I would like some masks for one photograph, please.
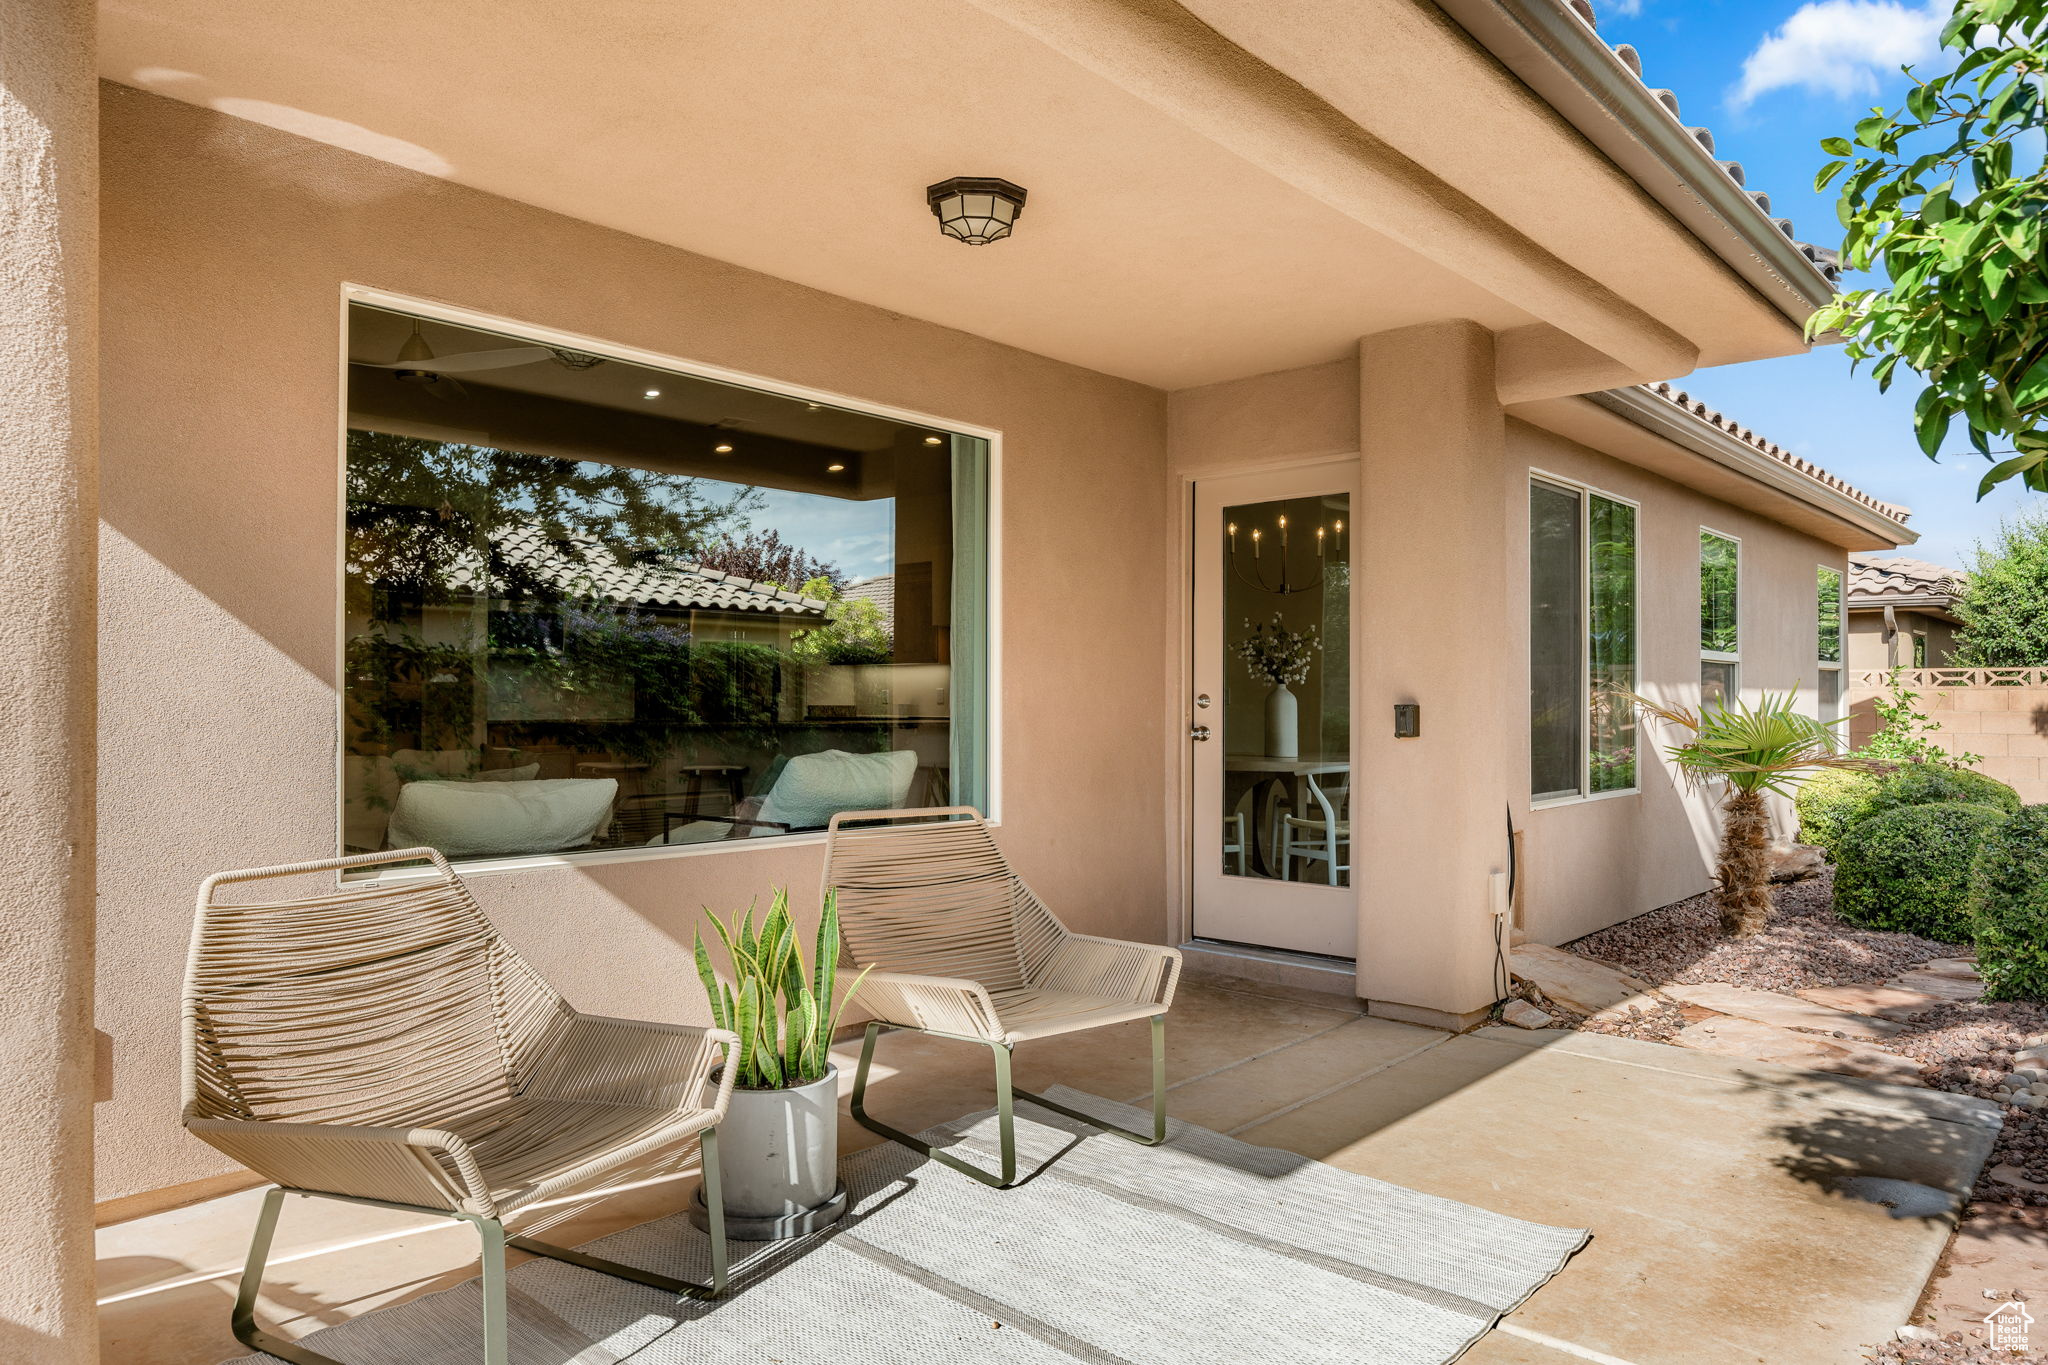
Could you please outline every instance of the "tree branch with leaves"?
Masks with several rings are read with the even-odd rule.
[[[1808,337],[1839,333],[1854,363],[1869,362],[1881,392],[1889,389],[1903,366],[1925,381],[1913,414],[1916,437],[1924,454],[1936,459],[1956,418],[1962,418],[1972,447],[1994,462],[1979,484],[1978,497],[2010,478],[2048,493],[2048,261],[2044,261],[2043,215],[2048,212],[2048,170],[2044,170],[2041,133],[2048,121],[2042,83],[2048,68],[2048,0],[1960,0],[1941,34],[1942,48],[1958,55],[1952,69],[1924,77],[1904,67],[1912,88],[1899,109],[1874,108],[1849,137],[1825,138],[1820,147],[1832,157],[1815,178],[1817,191],[1840,180],[1838,212],[1845,230],[1842,258],[1850,270],[1883,270],[1888,286],[1844,292],[1811,316]]]

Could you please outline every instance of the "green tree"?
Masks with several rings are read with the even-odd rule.
[[[797,634],[789,648],[792,658],[801,665],[886,663],[893,657],[893,638],[878,602],[862,598],[846,599],[830,579],[822,575],[803,582],[799,590],[803,595],[829,602],[827,623]]]
[[[1833,158],[1816,175],[1816,190],[1841,179],[1838,212],[1845,229],[1841,255],[1851,270],[1884,269],[1888,287],[1844,292],[1808,320],[1809,337],[1839,331],[1856,363],[1868,360],[1881,391],[1889,388],[1902,364],[1925,380],[1915,408],[1915,434],[1926,455],[1937,458],[1954,418],[1963,417],[1973,447],[1995,461],[1980,483],[1978,497],[2009,478],[2048,492],[2048,260],[2044,260],[2043,215],[2048,208],[2048,172],[2044,172],[2041,131],[2048,121],[2040,82],[2048,67],[2048,0],[1959,0],[1940,40],[1957,58],[1952,68],[1925,78],[1903,68],[1912,85],[1900,109],[1876,108],[1856,125],[1853,136],[1824,139],[1820,147]]]
[[[1958,665],[1974,667],[2036,667],[2048,665],[2048,510],[2039,510],[2003,522],[1995,539],[1988,545],[1980,541],[1972,558],[1968,586],[1954,608],[1962,625],[1951,660]]]

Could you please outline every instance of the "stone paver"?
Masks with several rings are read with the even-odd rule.
[[[1806,988],[1795,993],[1800,997],[1819,1004],[1852,1012],[1895,1020],[1909,1018],[1944,1002],[1943,998],[1923,991],[1904,989],[1888,985],[1864,985],[1860,984]]]
[[[1855,1041],[1805,1034],[1752,1019],[1723,1016],[1690,1024],[1675,1037],[1676,1045],[1718,1055],[1747,1058],[1844,1075],[1883,1080],[1899,1084],[1919,1084],[1919,1067],[1908,1058]]]
[[[1563,950],[1526,942],[1513,948],[1509,962],[1514,976],[1538,987],[1548,998],[1582,1014],[1594,1014],[1651,989],[1649,983],[1613,968]]]
[[[1895,1036],[1903,1028],[1898,1022],[1835,1008],[1795,996],[1715,983],[1695,985],[1668,985],[1661,988],[1666,995],[1727,1014],[1785,1028],[1798,1028],[1844,1033],[1856,1038],[1877,1039]]]
[[[1884,983],[1891,988],[1929,995],[1944,1001],[1966,1002],[1980,999],[1984,988],[1983,983],[1973,971],[1966,976],[1944,972],[1917,970],[1900,974]]]

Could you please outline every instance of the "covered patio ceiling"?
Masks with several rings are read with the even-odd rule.
[[[1420,25],[1393,0],[1367,0],[1356,9],[1385,9],[1366,82],[1397,62],[1461,154],[1423,167],[1415,122],[1398,129],[1403,150],[1347,112],[1177,6],[1138,0],[1085,0],[1049,7],[1026,0],[874,0],[857,11],[814,1],[745,6],[690,0],[578,9],[520,0],[277,6],[260,0],[114,0],[102,6],[101,65],[106,78],[304,135],[435,176],[1122,377],[1173,389],[1334,359],[1365,333],[1452,316],[1518,335],[1530,364],[1613,365],[1601,382],[1678,375],[1701,359],[1797,348],[1788,325],[1448,21]],[[1006,176],[1032,194],[1014,239],[978,249],[943,238],[922,201],[925,184],[956,174]],[[1551,173],[1531,179],[1528,154],[1562,150]],[[1440,93],[1485,96],[1485,108],[1446,108]],[[1617,233],[1637,242],[1633,259],[1612,251]],[[1694,305],[1678,318],[1668,300],[1687,290]]]

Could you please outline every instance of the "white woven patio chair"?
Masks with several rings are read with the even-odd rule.
[[[1015,1184],[1014,1100],[1017,1096],[1132,1141],[1154,1146],[1165,1140],[1165,1020],[1181,970],[1181,954],[1175,948],[1072,934],[1009,867],[978,812],[968,807],[840,813],[829,821],[824,886],[836,893],[845,953],[857,967],[870,968],[858,999],[876,1017],[867,1026],[850,1105],[860,1124],[998,1189]],[[891,1027],[987,1045],[995,1058],[1001,1173],[992,1174],[866,1115],[865,1094],[876,1038]],[[1011,1084],[1011,1051],[1022,1042],[1139,1019],[1152,1023],[1153,1129],[1150,1137],[1127,1131]]]
[[[257,1329],[253,1309],[283,1196],[295,1193],[470,1221],[481,1235],[485,1365],[507,1363],[505,1245],[681,1295],[716,1296],[726,1288],[726,1254],[716,1134],[730,1095],[732,1069],[707,1101],[707,1076],[735,1035],[719,1030],[579,1014],[500,938],[438,851],[416,848],[218,874],[201,886],[184,993],[183,1123],[189,1131],[277,1184],[266,1194],[231,1320],[242,1343],[299,1365],[336,1365],[330,1358]],[[691,1137],[699,1137],[711,1239],[712,1281],[703,1286],[505,1233],[505,1219],[540,1201],[584,1191],[671,1157]],[[222,898],[224,888],[416,860],[431,862],[431,875],[386,882],[345,882],[297,899]]]

